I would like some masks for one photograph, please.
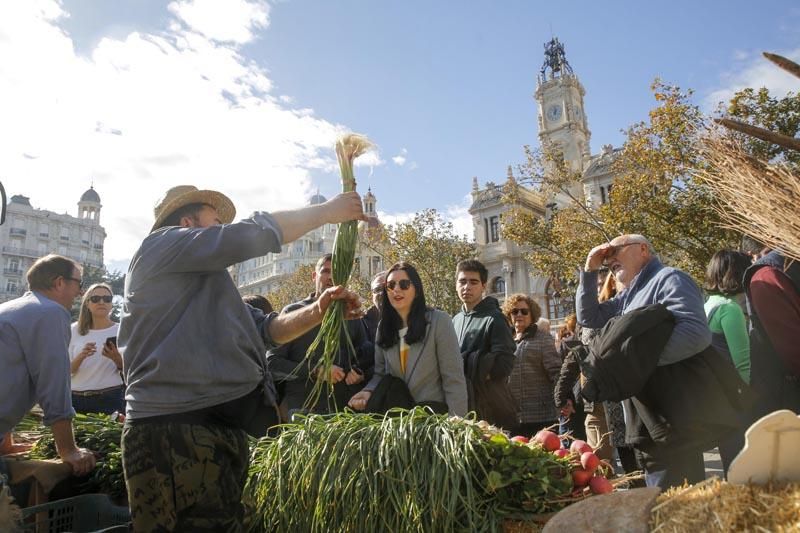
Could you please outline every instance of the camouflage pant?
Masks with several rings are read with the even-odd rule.
[[[163,422],[157,422],[125,427],[122,436],[123,464],[134,528],[136,532],[190,531],[195,532],[241,532],[243,527],[243,509],[241,497],[247,473],[248,459],[248,443],[245,431],[220,426]]]

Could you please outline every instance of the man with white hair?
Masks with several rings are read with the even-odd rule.
[[[677,269],[664,266],[656,256],[652,244],[643,236],[636,233],[620,236],[591,250],[587,258],[584,270],[581,274],[576,309],[579,324],[586,327],[601,328],[610,318],[650,304],[661,303],[675,316],[675,328],[659,359],[659,365],[674,363],[698,353],[710,345],[711,337],[704,310],[704,299],[699,287],[689,275]],[[618,282],[628,288],[616,297],[602,304],[598,303],[596,291],[598,270],[605,265]]]
[[[716,435],[729,431],[728,419],[733,417],[734,404],[739,384],[717,360],[721,360],[710,347],[711,333],[707,325],[702,292],[689,275],[677,269],[664,266],[656,256],[652,245],[643,235],[627,234],[595,247],[589,252],[580,280],[576,300],[577,321],[584,327],[601,328],[613,318],[656,304],[662,304],[672,315],[674,326],[663,347],[652,374],[646,375],[644,388],[624,403],[626,424],[626,440],[634,445],[639,459],[645,468],[647,485],[665,488],[681,484],[685,478],[692,484],[705,478],[702,451]],[[625,288],[613,298],[602,303],[598,302],[597,281],[598,271],[604,265]],[[645,430],[638,421],[647,420]],[[645,358],[652,354],[642,353],[636,355]]]

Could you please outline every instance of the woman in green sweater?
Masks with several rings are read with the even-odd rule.
[[[751,263],[750,257],[743,253],[731,250],[722,250],[715,253],[707,267],[705,288],[709,296],[705,304],[705,310],[713,336],[712,343],[719,352],[730,357],[742,379],[749,384],[750,378],[750,349],[747,322],[741,306],[736,297],[744,292],[743,279],[744,273]]]
[[[731,250],[721,250],[714,254],[707,268],[705,282],[705,288],[709,296],[704,306],[712,336],[712,345],[721,355],[730,359],[743,380],[749,384],[750,378],[750,348],[747,321],[741,306],[736,297],[744,292],[743,279],[745,270],[751,265],[751,258],[746,254]],[[723,440],[718,445],[725,477],[729,466],[744,444],[744,433],[748,419],[747,413],[740,413],[741,429]]]

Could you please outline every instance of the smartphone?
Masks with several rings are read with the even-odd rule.
[[[117,337],[115,336],[110,337],[106,338],[105,343],[106,344],[110,344],[116,346],[117,346]]]

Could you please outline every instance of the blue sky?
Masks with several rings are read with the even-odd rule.
[[[187,182],[229,193],[244,217],[250,210],[300,206],[316,188],[329,197],[338,191],[338,176],[330,148],[336,135],[349,129],[367,134],[380,147],[358,171],[360,188],[372,187],[386,222],[431,206],[442,211],[463,231],[470,229],[467,208],[472,175],[484,181],[504,179],[507,165],[521,162],[523,144],[537,144],[536,109],[532,96],[543,60],[543,43],[556,35],[565,46],[567,58],[583,84],[593,154],[604,144],[622,144],[622,130],[646,117],[654,102],[648,87],[655,77],[696,91],[696,101],[710,112],[714,103],[742,85],[768,85],[781,94],[797,85],[757,56],[768,49],[800,60],[800,4],[791,1],[637,2],[574,2],[562,7],[553,2],[290,0],[271,2],[184,0],[173,2],[149,0],[16,0],[0,6],[0,90],[9,97],[1,104],[0,175],[10,194],[27,194],[35,207],[75,213],[77,198],[93,179],[103,201],[102,222],[109,232],[106,249],[108,263],[121,269],[149,227],[152,205],[168,186]]]

